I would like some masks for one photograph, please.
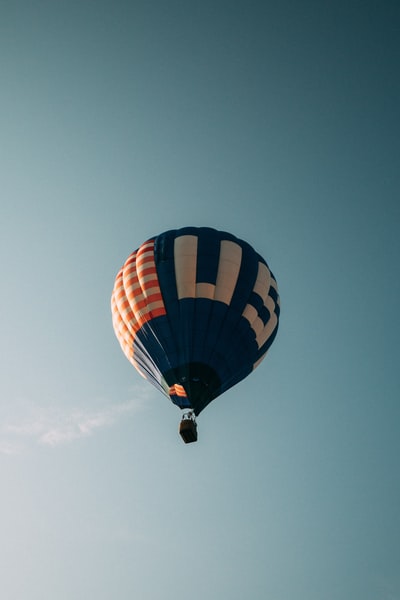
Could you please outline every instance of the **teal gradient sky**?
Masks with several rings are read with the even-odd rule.
[[[1,326],[0,429],[0,590],[5,600],[187,600],[355,600],[400,600],[399,271],[400,241],[399,166],[399,10],[397,2],[237,1],[47,1],[5,0],[0,4]],[[180,412],[137,374],[120,351],[111,326],[110,297],[115,275],[129,253],[154,234],[188,225],[217,227],[248,241],[267,259],[277,279],[282,301],[281,328],[266,360],[251,376],[211,404],[199,417],[199,443],[185,446],[177,434]]]

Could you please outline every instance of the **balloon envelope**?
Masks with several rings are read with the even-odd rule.
[[[111,300],[114,330],[125,355],[140,373],[182,409],[192,409],[197,415],[215,398],[250,374],[265,356],[277,333],[279,317],[279,298],[276,281],[265,260],[247,243],[228,233],[208,228],[187,227],[182,229],[167,231],[145,242],[129,256],[116,278]]]

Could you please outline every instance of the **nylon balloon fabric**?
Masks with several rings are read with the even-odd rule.
[[[280,304],[276,281],[265,260],[246,242],[228,233],[209,228],[187,227],[165,232],[145,242],[129,256],[117,275],[111,300],[114,331],[126,356],[139,372],[181,409],[193,409],[197,416],[212,400],[249,375],[262,362],[278,331]]]

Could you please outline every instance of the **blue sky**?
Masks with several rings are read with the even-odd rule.
[[[399,9],[395,2],[240,2],[208,1],[56,2],[13,0],[0,6],[1,203],[0,242],[2,261],[0,452],[2,491],[0,498],[0,554],[2,594],[10,600],[157,599],[210,598],[288,600],[399,600],[400,592],[399,376],[398,371],[399,143]],[[185,225],[220,227],[248,241],[267,259],[277,279],[282,300],[281,328],[267,359],[250,377],[211,404],[199,418],[199,443],[185,446],[177,434],[180,412],[140,378],[122,354],[111,326],[110,297],[115,275],[129,253],[154,234]]]

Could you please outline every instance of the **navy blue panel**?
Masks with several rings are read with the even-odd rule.
[[[178,302],[178,298],[176,285],[175,268],[173,260],[169,259],[168,260],[164,260],[156,264],[157,274],[164,303],[168,314],[170,308],[173,304]]]
[[[247,244],[240,242],[242,249],[242,259],[238,279],[231,302],[231,305],[242,313],[253,291],[254,286],[258,273],[258,259],[256,254],[252,248]]]
[[[207,323],[205,324],[207,328],[207,332],[204,352],[206,356],[210,356],[216,345],[220,336],[220,330],[222,326],[223,321],[228,308],[227,304],[217,301],[212,301],[211,311]]]
[[[270,318],[270,311],[266,308],[268,307],[263,306],[259,312],[259,316],[265,325],[266,325]]]
[[[174,322],[172,326],[175,331],[176,338],[178,341],[178,357],[179,364],[184,364],[191,362],[192,350],[192,346],[194,311],[194,299],[190,298],[186,298],[179,301],[179,309],[180,309],[178,321]]]
[[[213,347],[208,346],[208,361],[220,376],[222,383],[231,379],[247,363],[252,366],[257,348],[257,344],[255,340],[255,335],[247,320],[242,317],[239,313],[230,307],[224,314],[221,312],[221,321],[217,330],[216,342]],[[219,316],[215,310],[215,315]]]
[[[218,330],[218,343],[211,356],[212,361],[217,353],[219,357],[218,362],[225,363],[229,355],[236,351],[236,348],[238,344],[242,343],[248,332],[247,327],[243,336],[243,331],[240,330],[240,324],[243,319],[240,313],[232,308],[226,311],[226,312]]]
[[[205,229],[203,235],[199,235],[198,240],[197,265],[196,282],[216,284],[217,276],[220,254],[220,242],[221,240],[219,232],[211,229]]]
[[[230,371],[233,376],[244,368],[248,368],[251,370],[253,366],[257,359],[257,355],[256,353],[258,349],[257,345],[254,340],[247,339],[246,344],[244,343],[239,347],[236,348],[237,352],[232,352],[231,354],[226,356],[226,360],[228,363]]]
[[[206,351],[206,338],[208,337],[210,329],[209,323],[214,301],[209,299],[201,298],[197,298],[195,301],[195,310],[193,324],[192,323],[193,331],[193,344],[192,351],[193,353],[192,360],[196,362],[207,362],[208,355]]]
[[[273,299],[276,304],[277,302],[278,294],[276,290],[271,286],[269,290],[269,296]]]
[[[259,314],[264,304],[263,299],[257,293],[253,292],[252,291],[248,299],[248,304],[252,305],[257,311]]]
[[[232,338],[230,346],[227,350],[226,355],[226,359],[235,371],[239,369],[245,364],[253,365],[256,354],[258,350],[255,333],[245,318],[242,318],[238,323],[235,329],[234,337]],[[225,336],[229,335],[228,328],[226,330]]]
[[[173,260],[174,256],[174,242],[176,235],[175,230],[171,230],[159,235],[155,238],[154,249],[154,254],[156,266],[159,264],[157,263],[167,260]]]

